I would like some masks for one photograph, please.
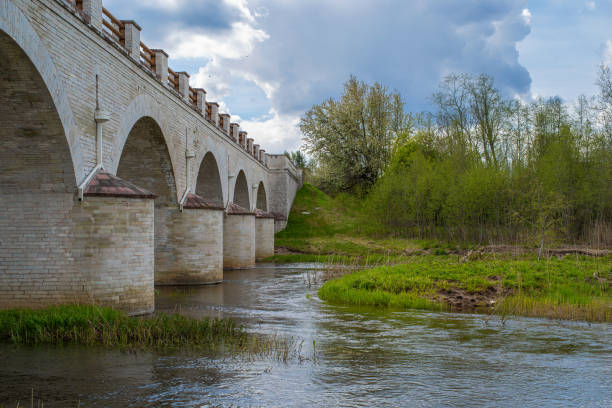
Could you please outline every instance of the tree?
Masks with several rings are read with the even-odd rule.
[[[285,156],[287,156],[297,168],[303,169],[307,167],[307,160],[300,150],[295,150],[297,151],[290,152],[286,151],[284,152]]]
[[[347,191],[366,192],[382,174],[389,159],[394,141],[400,133],[407,129],[408,119],[404,112],[404,106],[399,92],[389,92],[387,88],[378,83],[368,85],[352,76],[344,85],[344,91],[339,100],[330,99],[311,108],[300,121],[300,128],[304,136],[304,146],[307,153],[317,162],[317,168],[322,169],[320,176],[325,178],[323,182],[331,192]]]
[[[609,146],[612,146],[612,72],[609,66],[602,64],[600,67],[599,76],[597,82],[600,92],[598,98],[599,99],[598,110],[600,114],[600,121],[604,131],[605,141]]]
[[[502,98],[499,90],[495,88],[493,78],[484,74],[474,77],[467,74],[452,74],[445,77],[439,86],[438,90],[433,96],[433,100],[438,108],[437,119],[440,130],[448,141],[450,149],[453,153],[468,156],[475,152],[482,153],[487,164],[497,166],[499,159],[500,139],[510,107],[509,103]]]
[[[498,162],[497,151],[499,147],[499,138],[503,123],[509,109],[508,103],[501,96],[499,90],[495,88],[493,78],[487,75],[482,74],[468,82],[470,97],[470,107],[476,128],[480,138],[481,147],[484,153],[487,164],[497,166]]]

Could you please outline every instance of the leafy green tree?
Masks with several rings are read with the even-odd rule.
[[[349,191],[356,192],[365,192],[374,184],[383,173],[390,157],[394,140],[408,128],[408,119],[404,112],[404,106],[399,93],[390,91],[379,83],[368,85],[352,76],[344,86],[344,92],[338,100],[330,99],[311,108],[300,121],[300,128],[304,136],[304,146],[307,152],[316,162],[318,171],[316,175],[324,186],[331,192]]]
[[[600,94],[597,99],[579,98],[573,109],[558,98],[541,99],[529,104],[517,99],[505,99],[488,76],[450,75],[443,80],[433,98],[437,106],[437,112],[411,116],[409,132],[405,132],[395,139],[388,165],[366,198],[367,221],[390,233],[404,235],[486,243],[530,242],[538,245],[541,254],[546,246],[558,240],[569,243],[584,242],[597,246],[612,245],[612,144],[610,140],[612,125],[612,72],[603,66],[600,75]]]
[[[304,169],[307,167],[307,160],[300,150],[298,150],[291,152],[286,151],[285,150],[284,155],[288,157],[297,168]]]

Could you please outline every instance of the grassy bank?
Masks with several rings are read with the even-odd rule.
[[[237,354],[249,358],[263,358],[284,361],[306,358],[301,354],[301,344],[297,339],[278,336],[271,336],[250,334],[231,318],[217,319],[198,319],[176,314],[157,314],[152,316],[130,317],[120,311],[110,308],[87,305],[63,305],[34,310],[30,309],[0,310],[0,341],[10,343],[24,345],[78,345],[130,349],[202,349],[212,352],[232,355]]]
[[[382,236],[376,236],[366,225],[360,202],[352,196],[342,195],[332,198],[310,184],[305,184],[297,193],[289,218],[287,228],[276,235],[275,244],[279,251],[267,261],[288,262],[358,263],[364,265],[397,263],[410,259],[413,255],[428,252],[443,254],[459,248],[456,244],[422,240],[415,240]]]
[[[243,347],[247,341],[247,333],[231,319],[195,319],[179,315],[160,315],[145,317],[130,317],[118,310],[103,307],[80,305],[68,305],[66,306],[55,306],[37,310],[27,309],[0,310],[0,340],[13,343],[30,345],[51,344],[74,344],[94,346],[138,348],[157,347],[207,347],[212,348],[222,343],[237,348]]]
[[[409,263],[393,266],[384,266],[356,272],[338,279],[326,282],[319,291],[319,298],[333,303],[398,308],[417,308],[435,310],[466,311],[478,310],[503,315],[519,315],[545,317],[561,319],[612,322],[612,257],[599,258],[575,256],[568,256],[562,259],[552,258],[542,260],[532,259],[487,259],[458,263],[456,257],[420,257]]]
[[[278,262],[320,262],[330,264],[340,263],[366,266],[366,270],[355,272],[324,284],[319,293],[321,299],[335,303],[395,308],[420,308],[434,310],[482,311],[504,315],[518,315],[594,321],[612,321],[612,254],[594,257],[571,254],[571,250],[557,248],[549,250],[547,257],[537,260],[538,247],[509,246],[481,247],[469,244],[378,236],[364,226],[364,211],[356,200],[348,196],[330,197],[307,183],[297,194],[286,230],[277,234],[276,241],[279,252],[270,260]]]

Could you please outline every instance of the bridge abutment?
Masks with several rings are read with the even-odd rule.
[[[4,192],[0,194],[0,268],[0,308],[25,307],[41,307],[57,303],[72,303],[86,300],[88,283],[84,275],[75,268],[72,250],[72,212],[75,205],[74,193],[15,191],[8,193]]]

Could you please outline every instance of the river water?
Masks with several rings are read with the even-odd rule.
[[[380,311],[327,305],[316,297],[317,284],[308,265],[281,266],[261,265],[255,269],[225,272],[224,284],[214,286],[157,288],[157,310],[182,312],[194,316],[232,316],[252,331],[296,338],[303,342],[302,354],[307,360],[294,359],[286,363],[270,359],[218,358],[193,353],[132,353],[75,347],[29,347],[0,346],[0,406],[30,406],[30,394],[34,389],[35,407],[40,398],[46,407],[158,407],[436,407],[516,407],[531,406],[612,407],[612,329],[609,325],[550,321],[541,319],[512,318],[502,323],[498,317],[487,320],[487,316],[416,311]]]

